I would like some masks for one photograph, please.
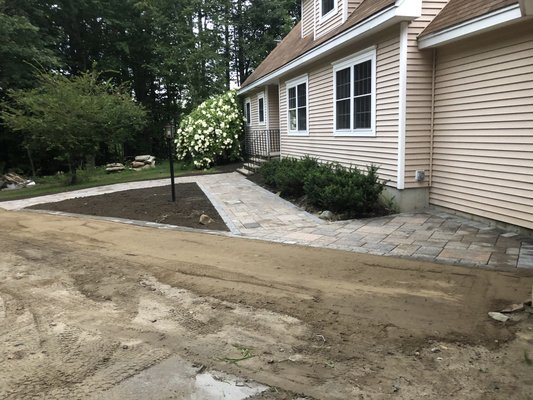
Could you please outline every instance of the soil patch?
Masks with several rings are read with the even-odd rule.
[[[87,215],[129,219],[202,229],[228,231],[227,227],[215,208],[196,183],[180,183],[175,185],[176,191],[176,203],[171,202],[171,186],[165,186],[123,191],[101,195],[71,199],[52,203],[39,204],[28,208],[33,209],[64,212]],[[202,214],[208,215],[214,221],[206,225],[202,225],[199,221]]]

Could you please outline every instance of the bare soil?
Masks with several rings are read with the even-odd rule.
[[[176,202],[172,202],[171,187],[167,186],[122,191],[106,194],[66,200],[52,203],[39,204],[28,208],[33,209],[64,212],[78,214],[129,219],[181,226],[199,229],[220,230],[224,231],[228,230],[224,222],[210,201],[196,183],[181,183],[175,185]],[[207,214],[213,221],[206,225],[200,224],[199,220],[202,214]]]
[[[318,399],[394,399],[531,400],[533,385],[533,368],[527,360],[533,358],[533,322],[527,313],[518,313],[506,324],[490,320],[486,314],[531,296],[533,275],[525,271],[501,271],[473,269],[321,249],[276,244],[211,235],[160,230],[99,221],[31,213],[0,211],[0,399],[45,398],[49,399],[100,398],[120,383],[173,356],[266,384],[273,388],[256,398],[269,399],[292,399],[302,396]],[[253,357],[239,362],[229,361],[242,355],[243,348]]]

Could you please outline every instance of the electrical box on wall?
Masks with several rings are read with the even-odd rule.
[[[425,179],[425,171],[423,170],[416,170],[415,173],[415,177],[416,181],[424,181]]]

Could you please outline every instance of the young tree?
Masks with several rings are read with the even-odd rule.
[[[133,102],[129,93],[123,86],[115,86],[109,81],[99,81],[99,74],[95,72],[87,72],[75,77],[68,77],[56,74],[43,73],[39,75],[39,86],[34,89],[9,91],[10,102],[3,104],[2,118],[7,126],[13,131],[22,133],[27,144],[35,142],[45,145],[46,149],[56,151],[60,159],[68,163],[71,176],[71,184],[76,183],[76,170],[87,157],[95,154],[99,146],[103,143],[114,146],[127,140],[136,131],[143,128],[146,122],[146,113],[143,108]]]

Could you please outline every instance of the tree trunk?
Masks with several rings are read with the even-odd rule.
[[[33,159],[29,146],[26,146],[27,153],[31,168],[32,172],[32,177],[34,178],[36,177],[36,173]]]

